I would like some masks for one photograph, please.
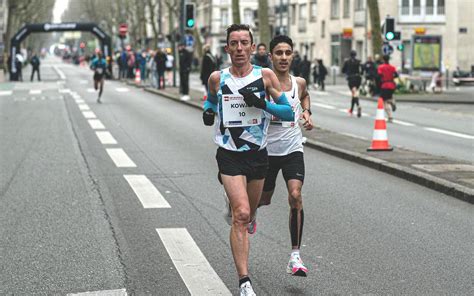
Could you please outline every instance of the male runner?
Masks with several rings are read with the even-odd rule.
[[[98,103],[101,103],[101,97],[103,90],[105,73],[107,68],[107,64],[105,59],[102,57],[102,53],[98,51],[97,56],[97,57],[92,60],[91,65],[91,69],[94,70],[94,74],[93,78],[94,82],[94,87],[96,91],[99,89],[99,92],[97,100]]]
[[[357,52],[353,50],[350,53],[350,58],[345,61],[343,67],[342,71],[346,76],[348,83],[349,88],[351,91],[352,100],[351,101],[351,106],[348,112],[352,115],[354,106],[357,105],[357,116],[361,118],[361,108],[359,103],[358,92],[359,88],[361,84],[361,74],[362,70],[361,67],[360,60],[356,59]]]
[[[273,118],[268,129],[268,143],[267,147],[269,158],[269,169],[265,181],[260,205],[269,205],[274,192],[277,176],[281,168],[288,192],[288,200],[290,208],[289,217],[289,226],[292,250],[286,272],[296,276],[306,276],[308,271],[300,258],[300,250],[304,218],[301,190],[304,180],[305,170],[303,154],[302,133],[298,121],[299,117],[303,123],[303,127],[307,130],[311,130],[313,126],[311,118],[310,99],[305,79],[288,74],[293,57],[293,42],[288,36],[278,35],[270,43],[270,57],[272,61],[274,71],[295,113],[295,121],[283,121],[278,118]]]
[[[390,57],[388,54],[383,56],[384,63],[378,67],[378,74],[380,78],[381,82],[381,96],[383,100],[384,104],[384,108],[387,114],[388,118],[388,122],[393,122],[392,109],[394,113],[396,109],[395,100],[393,97],[393,94],[396,88],[396,84],[393,78],[397,78],[399,76],[397,72],[395,67],[389,63]]]
[[[266,147],[267,141],[267,132],[271,114],[288,121],[294,120],[294,116],[285,94],[281,92],[279,82],[273,71],[252,65],[250,61],[250,55],[256,48],[248,25],[234,24],[227,28],[227,44],[224,48],[231,58],[231,67],[213,72],[209,79],[209,87],[208,98],[204,105],[203,121],[207,125],[213,125],[215,113],[217,117],[214,141],[219,147],[216,155],[219,171],[219,176],[229,199],[232,211],[232,223],[230,233],[230,244],[239,279],[240,295],[255,295],[248,273],[249,244],[247,227],[259,202],[268,166],[268,159]],[[273,104],[266,100],[267,95],[275,100],[278,104]]]

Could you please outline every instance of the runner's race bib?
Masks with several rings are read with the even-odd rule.
[[[285,127],[290,128],[295,126],[298,124],[298,120],[302,115],[302,108],[300,103],[298,101],[295,105],[291,106],[293,113],[294,111],[295,116],[295,120],[293,121],[283,121],[279,118],[273,115],[272,116],[271,120],[271,124],[276,125],[280,125],[283,127]]]
[[[99,74],[103,74],[103,69],[101,68],[96,68],[96,73]]]
[[[248,107],[244,100],[242,95],[238,94],[234,94],[230,95],[223,95],[222,99],[223,121],[224,127],[241,127],[257,125],[261,124],[262,110],[254,107]]]

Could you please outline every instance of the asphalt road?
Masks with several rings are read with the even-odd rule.
[[[2,85],[0,96],[0,205],[2,209],[0,216],[0,294],[61,294],[124,289],[132,295],[173,295],[237,293],[237,280],[228,242],[229,228],[222,219],[223,191],[216,179],[215,146],[212,142],[212,130],[203,126],[198,110],[116,82],[107,81],[102,104],[96,104],[89,70],[60,64],[58,69],[67,76],[64,85],[55,81]],[[285,269],[289,254],[288,211],[285,188],[279,178],[273,204],[259,211],[257,233],[251,237],[250,272],[257,295],[347,295],[351,294],[472,295],[474,226],[472,205],[395,177],[306,148],[306,181],[303,189],[305,216],[302,256],[310,271],[308,278],[296,278],[286,275]],[[138,199],[152,192],[158,200],[165,200],[170,207],[152,205],[145,199]],[[138,175],[150,182],[132,185],[130,175]],[[45,64],[44,73],[52,78],[57,71]],[[192,261],[201,254],[209,264]],[[211,293],[202,290],[209,286],[219,289]],[[184,271],[198,267],[194,274]],[[117,155],[118,149],[123,149],[123,155]],[[161,199],[149,184],[161,194]],[[180,250],[180,245],[191,246]],[[189,245],[189,236],[194,243]]]

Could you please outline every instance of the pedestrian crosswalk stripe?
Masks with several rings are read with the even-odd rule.
[[[117,142],[114,137],[109,133],[111,132],[105,131],[97,131],[96,134],[99,139],[100,140],[102,144],[117,144]]]
[[[156,188],[150,180],[144,175],[124,175],[124,177],[127,181],[134,192],[142,204],[143,208],[172,208],[162,195]]]
[[[93,129],[105,129],[104,125],[102,123],[99,119],[89,119],[88,121],[90,125],[92,128]]]
[[[106,151],[110,157],[117,167],[136,167],[136,165],[129,157],[122,148],[107,148]]]
[[[75,102],[78,104],[82,104],[86,102],[82,99],[75,99]]]
[[[90,108],[87,104],[79,104],[78,106],[80,110],[86,111],[91,109]]]
[[[172,261],[191,295],[231,295],[231,293],[214,270],[205,257],[189,233],[185,228],[158,228],[156,230]]]

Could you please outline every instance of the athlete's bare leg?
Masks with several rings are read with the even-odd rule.
[[[288,201],[290,206],[289,221],[290,234],[292,243],[292,249],[299,249],[301,244],[301,240],[304,221],[304,216],[302,198],[301,191],[303,183],[300,180],[292,179],[287,181],[288,197]]]

